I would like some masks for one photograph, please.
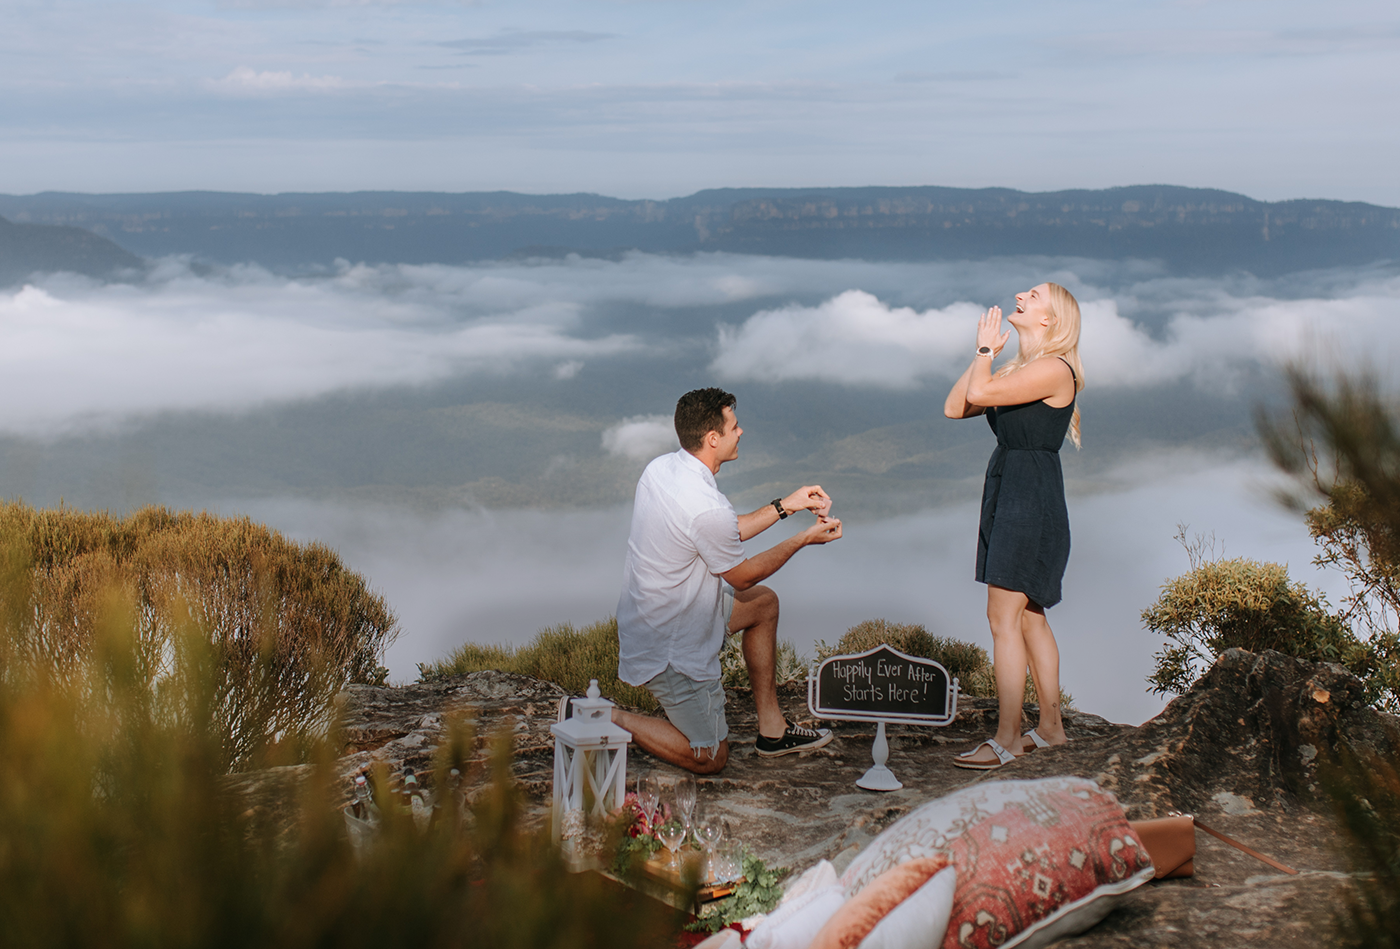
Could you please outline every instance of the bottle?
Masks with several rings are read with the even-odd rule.
[[[373,802],[372,793],[364,774],[358,774],[354,780],[353,801],[351,808],[352,813],[356,818],[368,822],[378,822],[378,809]]]
[[[432,815],[432,807],[427,803],[422,789],[413,770],[406,767],[404,771],[403,792],[416,827],[421,832],[427,829],[431,821]]]

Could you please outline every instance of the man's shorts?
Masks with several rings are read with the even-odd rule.
[[[717,752],[719,744],[727,738],[728,727],[724,709],[725,695],[721,679],[699,681],[692,679],[669,665],[664,671],[645,683],[645,687],[657,698],[671,723],[689,739],[692,749],[709,749],[712,758]]]
[[[727,738],[728,728],[724,712],[725,694],[721,679],[702,681],[694,680],[669,665],[662,673],[645,683],[645,687],[657,698],[671,723],[688,738],[693,749],[710,749],[712,758],[717,752],[718,745]],[[726,584],[722,592],[722,609],[726,632],[731,619],[735,602],[734,590]]]

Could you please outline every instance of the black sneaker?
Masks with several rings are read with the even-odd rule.
[[[766,757],[775,757],[797,752],[803,752],[823,747],[831,741],[833,736],[829,729],[814,729],[788,724],[783,736],[779,738],[769,738],[760,734],[756,742],[756,750],[758,755]]]

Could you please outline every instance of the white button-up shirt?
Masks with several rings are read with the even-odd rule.
[[[737,515],[727,498],[718,491],[711,469],[684,449],[652,460],[637,485],[624,574],[624,586],[617,609],[620,648],[619,679],[640,686],[672,665],[678,671],[700,682],[720,678],[719,655],[725,635],[722,575],[747,559],[739,535]]]

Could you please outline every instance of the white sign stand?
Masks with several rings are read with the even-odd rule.
[[[833,656],[814,666],[808,680],[808,708],[817,719],[878,722],[872,750],[873,765],[855,784],[862,789],[883,792],[898,790],[904,786],[887,766],[889,747],[886,732],[886,723],[932,726],[946,726],[955,719],[959,686],[958,680],[950,676],[942,665],[932,660],[909,656],[884,644],[858,654]],[[835,663],[854,663],[883,652],[888,661],[883,673],[894,684],[902,686],[905,696],[921,691],[921,697],[928,695],[928,681],[944,682],[941,693],[934,693],[934,705],[939,711],[919,711],[917,704],[910,710],[878,704],[878,699],[866,700],[863,696],[853,702],[829,695],[823,696],[820,683],[825,669]],[[929,670],[936,670],[937,678],[928,679]],[[868,677],[860,686],[869,686],[874,681]]]
[[[885,728],[885,723],[882,719],[878,724],[877,731],[872,750],[874,764],[856,783],[858,787],[873,791],[891,791],[898,790],[904,786],[886,765],[889,751]]]

